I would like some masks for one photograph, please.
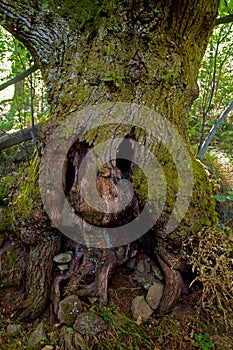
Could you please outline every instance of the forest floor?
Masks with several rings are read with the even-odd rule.
[[[102,318],[106,322],[108,329],[96,335],[81,335],[70,327],[50,319],[50,311],[48,308],[41,317],[30,323],[14,323],[12,320],[13,310],[15,306],[12,302],[12,297],[16,299],[16,305],[22,296],[21,293],[13,288],[3,290],[0,295],[0,308],[2,312],[0,320],[0,347],[2,350],[9,349],[15,350],[16,349],[70,350],[75,349],[86,350],[91,349],[95,350],[104,349],[159,350],[181,350],[185,349],[190,350],[195,349],[206,350],[210,349],[225,350],[229,350],[233,349],[232,338],[233,340],[233,326],[225,325],[224,316],[218,314],[213,308],[213,314],[207,316],[201,313],[198,307],[201,290],[197,290],[182,300],[176,306],[169,315],[155,315],[149,319],[144,321],[139,319],[135,320],[132,318],[131,309],[132,300],[136,295],[141,294],[140,290],[133,288],[128,276],[120,271],[113,276],[109,290],[109,303],[107,307],[101,308],[95,305],[86,304],[85,308],[90,314],[94,313]],[[44,334],[38,342],[37,346],[30,347],[30,336],[42,321],[44,325]],[[61,340],[61,333],[65,339],[69,338],[71,340],[63,346]],[[15,329],[12,333],[12,326],[17,328]],[[66,346],[70,341],[70,347]]]
[[[145,294],[143,288],[136,287],[131,278],[128,265],[122,265],[115,272],[111,279],[109,287],[109,302],[107,307],[100,307],[96,304],[84,303],[85,311],[99,316],[107,323],[107,329],[98,334],[90,334],[82,335],[75,331],[72,327],[62,324],[51,316],[51,309],[47,308],[41,317],[30,323],[15,323],[12,318],[16,309],[23,297],[23,291],[16,287],[8,286],[0,289],[0,349],[17,349],[70,350],[74,349],[89,350],[109,349],[156,350],[190,350],[195,349],[206,350],[210,349],[223,350],[233,350],[233,304],[231,299],[227,305],[216,305],[211,309],[204,311],[200,301],[203,296],[203,285],[199,283],[194,284],[190,289],[190,293],[182,297],[173,310],[168,315],[161,315],[155,312],[148,320],[133,319],[131,309],[133,297]],[[218,165],[211,166],[210,172],[212,173],[216,194],[226,196],[232,190],[233,170],[233,163],[218,161]],[[216,203],[222,228],[226,222],[230,223],[233,216],[233,202],[229,200]],[[35,347],[30,346],[30,338],[34,330],[39,326],[43,322],[44,332]],[[3,246],[0,240],[0,278],[3,274],[2,267],[4,265],[3,256],[7,256],[9,260],[11,255],[3,255]],[[3,160],[4,170],[6,172],[6,164]],[[233,240],[233,234],[227,238]],[[62,338],[66,340],[63,345]],[[146,259],[145,255],[140,259]]]

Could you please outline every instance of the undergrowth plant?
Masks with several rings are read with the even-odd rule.
[[[188,260],[193,272],[196,276],[192,282],[191,287],[200,283],[203,288],[199,302],[200,311],[203,311],[215,324],[224,322],[226,327],[233,327],[233,322],[232,317],[227,317],[232,313],[233,297],[233,291],[232,287],[233,283],[233,237],[232,232],[225,235],[219,230],[212,228],[203,228],[196,237],[189,237],[183,246],[183,253],[186,259]]]

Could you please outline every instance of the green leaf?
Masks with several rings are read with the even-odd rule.
[[[13,125],[13,123],[11,122],[6,122],[4,123],[0,123],[0,129],[7,131],[10,131],[12,129]]]
[[[229,135],[233,135],[233,131],[231,130],[227,131],[225,131],[221,133],[221,136]]]
[[[49,7],[49,3],[47,2],[43,4],[43,8],[46,9]]]
[[[214,195],[213,198],[214,196],[215,200],[221,203],[225,202],[226,198],[224,195]]]
[[[114,77],[107,77],[103,79],[103,81],[108,82],[115,80],[112,78]]]

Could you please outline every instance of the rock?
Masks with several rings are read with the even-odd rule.
[[[18,325],[13,324],[9,324],[7,327],[7,334],[10,336],[16,336],[20,331],[20,326]]]
[[[144,273],[145,268],[144,267],[144,263],[142,259],[138,264],[137,266],[137,270],[141,273]]]
[[[131,310],[132,312],[133,318],[138,319],[139,317],[143,320],[149,319],[153,312],[153,311],[147,303],[144,297],[145,296],[138,296],[133,299],[132,304]]]
[[[98,301],[98,298],[96,297],[88,297],[88,301],[92,304],[93,304]]]
[[[60,271],[63,271],[68,269],[69,267],[69,265],[67,264],[58,264],[57,267]]]
[[[150,307],[154,310],[156,310],[158,307],[160,303],[163,293],[164,289],[164,285],[160,282],[155,282],[149,289],[146,298],[146,300]]]
[[[162,271],[159,267],[159,266],[156,265],[152,267],[152,271],[154,272],[156,277],[160,280],[162,281],[164,280],[164,276]]]
[[[69,326],[73,325],[78,314],[82,313],[82,305],[80,299],[75,295],[72,295],[68,296],[59,303],[58,318],[60,322],[60,323],[64,323]]]
[[[36,328],[30,335],[29,339],[28,344],[29,349],[40,349],[40,342],[41,340],[46,338],[45,327],[44,323],[42,322],[40,322],[38,326]]]
[[[122,246],[116,249],[117,258],[118,257],[120,259],[124,258],[125,254],[125,247]]]
[[[65,253],[61,253],[53,257],[53,261],[59,264],[65,264],[71,261],[72,259],[72,254],[71,252],[67,252]]]
[[[73,326],[74,330],[84,335],[90,333],[88,334],[93,334],[95,335],[107,329],[107,325],[104,320],[97,315],[89,312],[83,312],[82,314],[78,315],[75,322]]]
[[[136,258],[131,258],[128,262],[127,266],[131,269],[133,269],[135,266],[136,262]]]
[[[160,280],[164,277],[161,270],[155,262],[149,257],[145,255],[141,254],[140,256],[140,260],[136,265],[133,272],[131,273],[131,277],[134,284],[137,285],[142,286],[144,289],[148,290],[154,283],[155,282]]]

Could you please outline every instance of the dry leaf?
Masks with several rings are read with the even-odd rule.
[[[140,315],[139,315],[136,321],[136,323],[139,327],[142,323],[142,319]]]

